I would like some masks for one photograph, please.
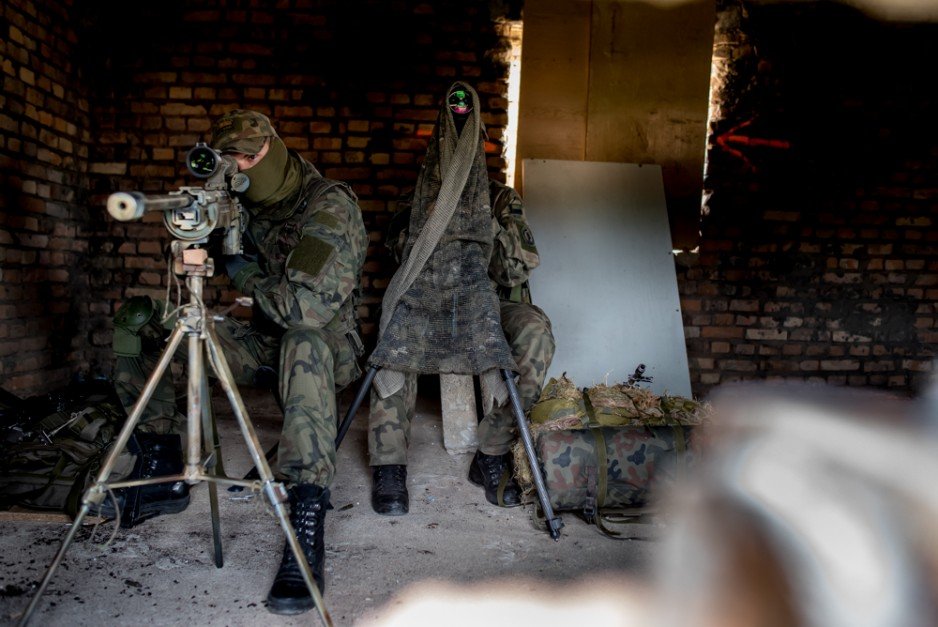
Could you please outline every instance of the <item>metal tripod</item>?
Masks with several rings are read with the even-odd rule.
[[[560,530],[563,526],[562,519],[558,516],[553,511],[534,448],[532,439],[514,379],[514,375],[510,370],[502,369],[501,373],[508,390],[512,408],[530,467],[540,505],[544,514],[548,532],[555,541],[559,540]],[[370,388],[379,369],[375,366],[370,366],[357,393],[342,422],[339,427],[336,440],[337,448],[350,427],[351,423]]]
[[[332,621],[286,513],[287,492],[282,483],[275,481],[221,348],[213,324],[224,317],[208,314],[202,299],[203,281],[206,276],[211,276],[213,265],[204,249],[184,249],[174,241],[173,250],[176,273],[185,275],[190,297],[188,305],[184,306],[166,347],[91,487],[86,492],[76,518],[19,623],[27,624],[80,526],[91,509],[100,505],[110,490],[183,481],[191,485],[205,481],[209,483],[216,567],[222,567],[222,560],[217,501],[217,484],[240,486],[264,493],[273,507],[287,541],[300,567],[304,580],[324,624],[331,627]],[[149,401],[184,337],[188,340],[187,432],[187,447],[183,474],[139,480],[108,482],[119,455],[126,446]],[[216,451],[203,449],[203,433],[213,436],[204,440],[204,449],[212,449],[216,444],[210,409],[211,402],[204,363],[206,355],[229,400],[251,457],[258,471],[259,480],[245,481],[214,474],[217,457]]]

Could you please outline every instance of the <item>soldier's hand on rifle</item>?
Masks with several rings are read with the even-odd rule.
[[[261,274],[261,270],[257,260],[257,254],[226,255],[223,259],[225,271],[231,280],[233,285],[241,292],[245,292],[245,286],[249,279],[253,278]]]

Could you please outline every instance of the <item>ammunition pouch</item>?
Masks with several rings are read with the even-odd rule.
[[[139,331],[153,319],[155,308],[149,296],[137,296],[130,299],[123,304],[115,315],[114,321],[113,350],[117,356],[136,357],[140,356],[143,350],[143,340]]]

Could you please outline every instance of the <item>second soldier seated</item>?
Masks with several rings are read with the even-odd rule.
[[[525,411],[536,402],[554,353],[554,341],[549,320],[542,310],[531,304],[527,284],[530,273],[540,262],[530,229],[526,222],[520,197],[513,189],[487,177],[483,162],[472,174],[482,177],[473,202],[484,203],[490,198],[491,214],[483,219],[485,237],[491,237],[491,252],[487,271],[489,283],[483,287],[495,292],[501,333],[507,342],[518,378],[517,387]],[[407,454],[410,425],[414,415],[417,390],[417,374],[406,373],[401,390],[384,397],[373,390],[369,420],[369,457],[373,470],[372,507],[378,514],[401,515],[409,512],[409,497],[407,489]],[[479,448],[470,464],[468,479],[483,488],[487,500],[494,505],[509,507],[521,504],[520,490],[514,479],[510,451],[516,438],[515,421],[510,405],[494,405],[486,413],[478,428]],[[412,197],[402,203],[403,209],[393,218],[387,244],[399,262],[404,264],[415,247],[414,223],[411,213]],[[471,108],[470,92],[457,83],[449,92],[447,108],[459,133]],[[432,180],[433,169],[441,167],[430,149],[421,174]],[[425,193],[432,183],[422,184],[418,178],[417,193]],[[445,122],[446,109],[440,115]]]

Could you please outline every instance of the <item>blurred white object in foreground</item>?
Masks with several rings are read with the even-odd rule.
[[[461,585],[433,582],[412,585],[390,603],[377,620],[357,623],[359,627],[459,627],[525,627],[531,625],[542,627],[560,626],[573,627],[649,627],[649,616],[645,613],[649,591],[639,584],[630,581],[624,576],[613,574],[608,576],[564,584],[527,580],[500,580],[468,585]],[[545,543],[546,551],[551,546]]]
[[[709,443],[704,464],[693,480],[674,492],[668,518],[672,521],[659,571],[659,625],[690,627],[778,626],[791,627],[922,627],[938,625],[938,451],[932,406],[865,391],[795,384],[747,384],[725,388],[713,399],[716,419],[706,438]]]

